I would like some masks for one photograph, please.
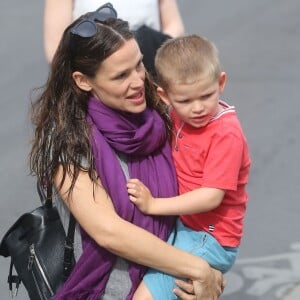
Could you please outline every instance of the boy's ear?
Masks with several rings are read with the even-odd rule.
[[[158,86],[157,89],[157,93],[162,100],[168,105],[170,105],[171,104],[166,92],[165,91],[164,89]]]
[[[226,83],[227,77],[225,72],[221,72],[219,79],[219,92],[220,94],[224,91]]]
[[[73,72],[72,77],[78,87],[82,90],[87,91],[91,91],[92,87],[90,84],[88,79],[87,76],[78,71],[74,71],[76,72]]]

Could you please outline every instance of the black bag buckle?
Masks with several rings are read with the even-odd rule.
[[[12,261],[11,260],[10,266],[8,278],[7,283],[8,281],[10,294],[11,299],[13,299],[17,296],[19,287],[21,283],[21,280],[18,275],[12,275],[13,265]],[[13,288],[13,284],[15,284],[15,288]]]

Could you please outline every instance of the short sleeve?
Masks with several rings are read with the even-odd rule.
[[[211,142],[210,148],[205,162],[203,174],[203,186],[219,188],[229,190],[237,190],[238,179],[243,157],[243,149],[244,145],[242,137],[237,133],[233,133],[231,132],[224,135],[220,133],[215,134]]]

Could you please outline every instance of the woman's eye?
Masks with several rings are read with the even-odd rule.
[[[140,70],[140,69],[145,67],[144,66],[142,59],[137,65],[137,69]]]
[[[119,80],[117,79],[122,79],[126,77],[126,73],[124,72],[125,73],[121,73],[114,78],[116,79]]]

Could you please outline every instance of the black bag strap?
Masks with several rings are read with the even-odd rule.
[[[20,284],[21,284],[21,280],[19,276],[17,275],[13,275],[13,266],[14,268],[13,262],[11,257],[10,262],[9,273],[7,281],[9,285],[9,289],[11,298],[12,299],[17,296]],[[15,287],[13,287],[13,284],[15,284]]]
[[[63,281],[67,281],[66,280],[69,276],[72,270],[74,258],[74,239],[75,233],[76,221],[74,217],[70,211],[70,214],[68,228],[65,243],[64,251],[63,274]],[[42,204],[48,206],[52,206],[53,204],[53,194],[52,183],[46,181],[46,197],[44,191],[40,182],[37,182],[38,193],[39,193]]]
[[[74,257],[74,239],[75,231],[76,221],[74,217],[70,212],[69,222],[67,235],[66,238],[64,253],[63,274],[63,281],[65,282],[66,280],[69,276],[72,270]]]

